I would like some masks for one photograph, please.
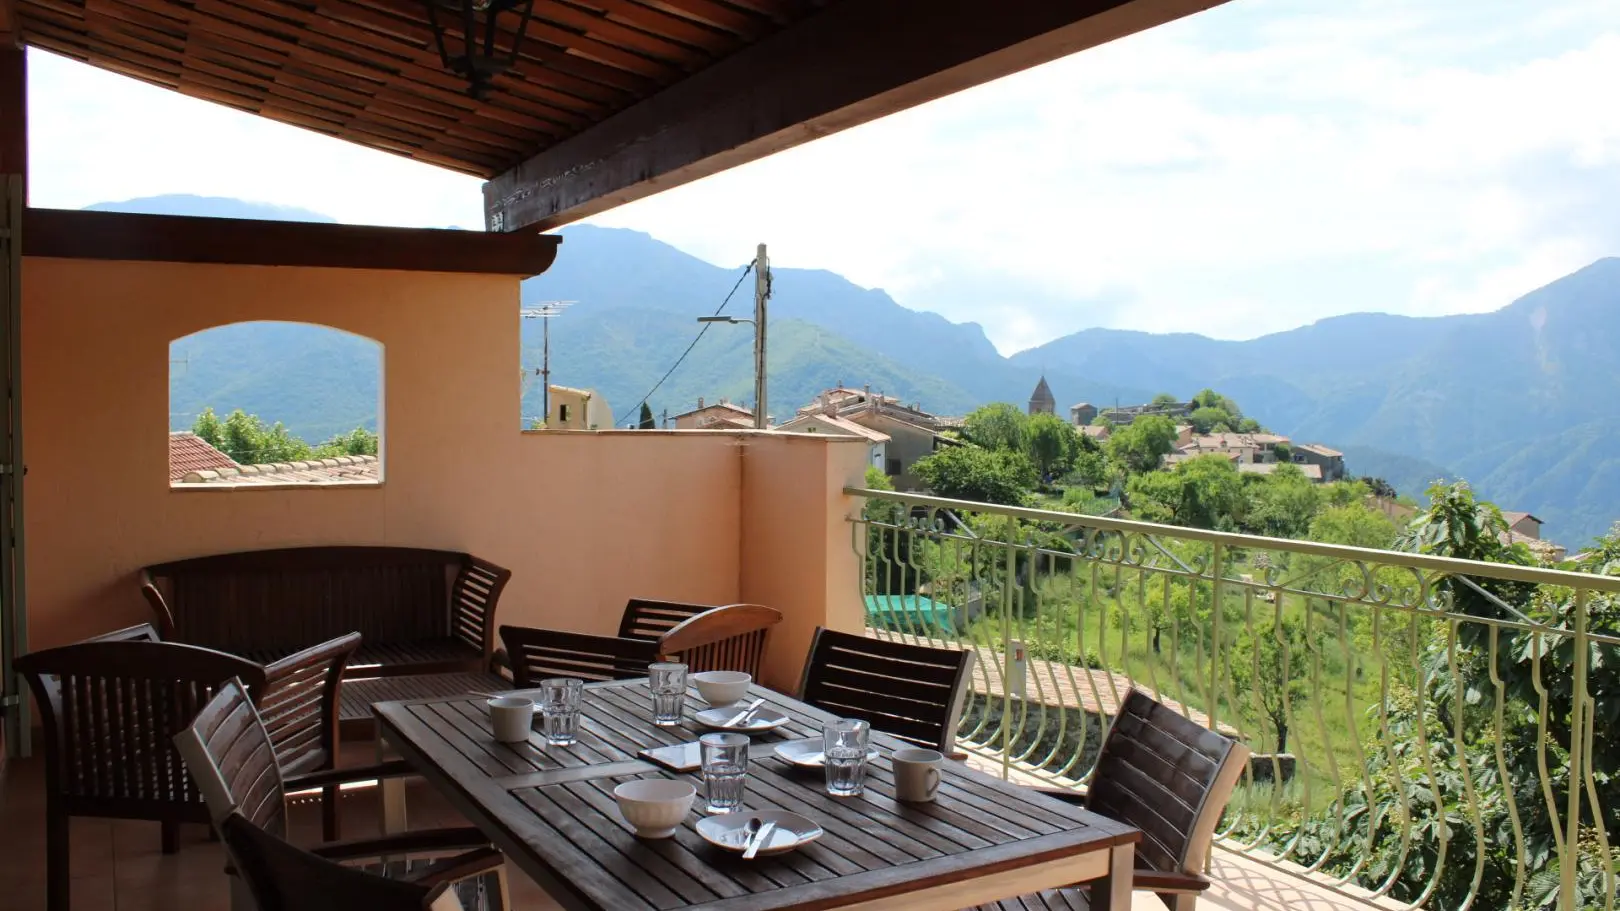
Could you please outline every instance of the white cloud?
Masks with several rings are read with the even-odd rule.
[[[1361,308],[1427,314],[1491,308],[1602,255],[1620,253],[1620,231],[1609,214],[1620,201],[1620,108],[1604,97],[1620,80],[1620,5],[1608,0],[1344,0],[1236,0],[1215,10],[858,128],[604,214],[594,221],[639,228],[718,264],[734,265],[767,240],[777,265],[827,268],[892,293],[902,304],[980,323],[1005,351],[1094,325],[1246,337]],[[351,222],[476,226],[481,220],[477,181],[262,120],[32,52],[34,202],[62,207],[167,192],[226,195],[312,208]]]
[[[1498,3],[1476,17],[1478,3],[1366,1],[1327,15],[1317,3],[1240,0],[1201,16],[1085,53],[606,214],[599,221],[640,227],[714,260],[730,263],[758,237],[771,241],[777,263],[831,267],[862,283],[883,286],[907,305],[980,320],[1003,349],[1021,347],[1085,327],[1101,310],[1109,326],[1248,337],[1356,308],[1422,313],[1494,307],[1607,251],[1588,223],[1570,223],[1557,186],[1612,165],[1620,153],[1620,111],[1599,94],[1620,81],[1620,5],[1591,4],[1544,13],[1534,5]],[[981,281],[969,297],[953,290],[964,263],[1000,277],[1007,293],[987,311]],[[1117,302],[1103,309],[1086,304],[1100,296]]]

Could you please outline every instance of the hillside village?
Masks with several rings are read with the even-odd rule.
[[[1298,442],[1285,435],[1269,432],[1251,417],[1242,416],[1235,404],[1208,390],[1185,402],[1164,394],[1147,403],[1101,407],[1083,401],[1068,407],[1065,425],[1073,439],[1070,459],[1105,454],[1115,436],[1157,422],[1172,429],[1163,452],[1145,468],[1167,480],[1214,459],[1230,466],[1237,478],[1258,481],[1278,476],[1324,489],[1318,501],[1343,497],[1325,488],[1346,483],[1361,483],[1365,509],[1382,517],[1392,529],[1403,527],[1417,513],[1417,506],[1376,478],[1358,479],[1349,472],[1343,452],[1319,441]],[[1014,410],[1009,404],[987,406],[967,416],[939,415],[866,385],[858,388],[841,383],[816,395],[783,421],[769,415],[766,430],[781,433],[820,433],[855,437],[867,442],[869,468],[897,491],[943,493],[928,478],[929,460],[951,449],[984,449],[966,429],[975,416],[989,409]],[[1088,476],[1071,471],[1063,476],[1042,474],[1030,484],[1034,504],[1097,514],[1138,517],[1181,524],[1184,518],[1143,503],[1132,511],[1129,477]],[[672,415],[666,413],[655,426],[684,430],[735,430],[755,427],[753,410],[722,397],[711,400],[700,397],[691,409]],[[1527,512],[1502,510],[1507,529],[1501,536],[1504,544],[1523,544],[1547,560],[1563,559],[1565,549],[1542,538],[1542,520]],[[1024,419],[1058,417],[1057,400],[1043,375],[1021,411]],[[569,409],[553,407],[555,426],[570,427]],[[1137,481],[1139,499],[1152,499],[1151,491],[1163,483]],[[594,394],[559,387],[558,398]],[[967,499],[994,499],[981,491]]]

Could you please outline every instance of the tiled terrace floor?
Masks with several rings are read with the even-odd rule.
[[[165,856],[160,852],[158,827],[155,823],[74,819],[72,825],[72,906],[75,911],[228,911],[223,851],[199,826],[184,827],[180,854]],[[0,793],[0,910],[31,911],[45,907],[44,805],[40,762],[33,760],[14,764]],[[1278,873],[1242,857],[1218,850],[1212,866],[1216,885],[1199,905],[1210,911],[1361,911],[1370,908],[1320,886]],[[422,782],[409,786],[409,813],[412,827],[465,824]],[[372,790],[347,791],[344,798],[345,838],[375,834],[376,810]],[[509,867],[508,878],[514,907],[520,911],[552,911],[558,907],[519,870]],[[312,805],[295,805],[292,815],[294,840],[319,841],[318,815]],[[1164,911],[1153,896],[1138,894],[1133,911]]]

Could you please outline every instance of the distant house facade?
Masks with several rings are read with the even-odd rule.
[[[1509,545],[1522,544],[1529,548],[1533,554],[1544,560],[1555,562],[1565,559],[1567,555],[1566,548],[1553,542],[1542,539],[1543,520],[1527,512],[1503,510],[1502,515],[1508,528],[1500,536],[1503,543]]]
[[[1277,461],[1277,446],[1290,443],[1287,437],[1264,433],[1215,433],[1198,435],[1188,432],[1179,437],[1176,453],[1189,457],[1214,453],[1234,456],[1238,464],[1267,464]]]
[[[805,417],[838,418],[884,437],[881,468],[900,491],[924,490],[924,484],[911,470],[917,461],[932,454],[943,445],[960,445],[956,440],[942,436],[939,431],[951,422],[923,410],[918,403],[906,404],[895,397],[872,391],[869,385],[859,389],[842,385],[817,394],[815,401],[799,409],[795,421]]]
[[[724,399],[712,404],[707,404],[703,398],[699,398],[695,409],[675,415],[673,419],[675,429],[733,429],[737,427],[753,427],[754,419],[752,410],[731,403]]]
[[[1320,470],[1323,480],[1329,482],[1341,480],[1346,476],[1343,453],[1323,445],[1311,443],[1294,446],[1291,453],[1292,461],[1301,465],[1312,465]]]
[[[1071,422],[1078,427],[1090,426],[1098,416],[1099,412],[1095,406],[1089,403],[1083,402],[1070,406],[1070,412]]]
[[[866,440],[869,447],[868,464],[887,474],[887,452],[891,437],[880,431],[834,414],[811,414],[802,414],[787,422],[772,428],[773,432],[818,433],[856,437]]]
[[[611,410],[606,400],[594,391],[556,385],[550,385],[549,390],[549,403],[550,411],[546,421],[546,429],[572,430],[611,429],[615,423]]]
[[[1028,414],[1032,416],[1039,414],[1055,414],[1056,400],[1043,374],[1033,392],[1028,403]]]
[[[1288,437],[1269,433],[1224,433],[1196,434],[1190,425],[1179,425],[1175,450],[1162,462],[1166,469],[1191,459],[1209,455],[1220,455],[1232,461],[1242,473],[1267,475],[1274,472],[1278,464],[1292,463],[1314,482],[1323,483],[1341,480],[1346,476],[1343,453],[1320,444],[1306,444],[1294,445]]]
[[[919,403],[906,404],[897,398],[879,392],[874,394],[869,385],[856,389],[841,385],[817,395],[814,402],[798,409],[798,414],[815,413],[826,413],[829,406],[838,416],[850,418],[858,414],[874,411],[888,415],[905,422],[935,432],[941,429],[943,419],[922,409]]]

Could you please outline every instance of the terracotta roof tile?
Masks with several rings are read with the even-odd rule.
[[[207,484],[225,486],[282,484],[361,483],[378,482],[380,463],[375,455],[339,457],[295,462],[235,466],[217,469],[187,472],[179,481],[186,484]]]
[[[181,481],[189,472],[237,468],[237,464],[227,455],[193,433],[184,431],[169,433],[169,476],[171,482]]]

